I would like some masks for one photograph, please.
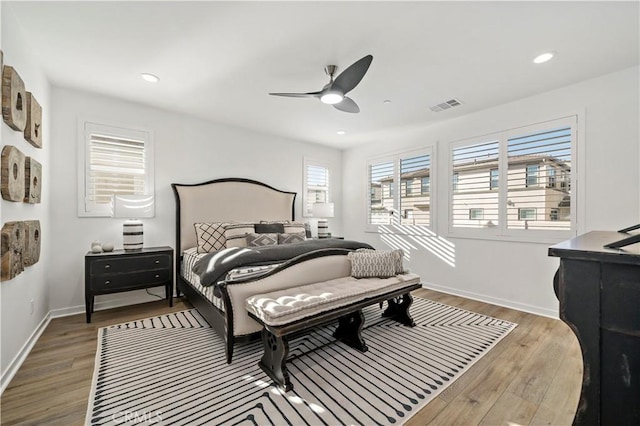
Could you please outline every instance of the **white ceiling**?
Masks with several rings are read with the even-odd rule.
[[[639,64],[639,2],[196,2],[3,2],[3,8],[17,18],[52,84],[96,92],[265,133],[344,148],[375,139],[377,135],[395,128],[444,120]],[[319,90],[328,80],[322,68],[328,64],[337,64],[342,70],[368,53],[375,57],[367,75],[350,95],[362,108],[359,114],[343,113],[314,99],[269,97],[268,92],[302,92]],[[428,108],[452,98],[462,100],[463,106],[436,114]],[[533,56],[549,50],[557,51],[556,59],[542,65],[533,65]],[[142,72],[154,73],[162,79],[157,85],[146,83],[139,77]],[[336,135],[338,129],[345,129],[346,135]]]

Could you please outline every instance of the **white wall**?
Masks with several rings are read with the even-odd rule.
[[[32,92],[43,109],[42,123],[43,149],[37,149],[25,140],[22,132],[15,131],[3,122],[1,125],[1,146],[13,145],[26,155],[32,157],[42,164],[42,200],[40,204],[17,203],[4,200],[0,201],[1,224],[12,221],[29,220],[39,220],[41,225],[41,252],[39,262],[27,268],[14,279],[0,283],[1,335],[0,363],[4,385],[5,374],[19,363],[16,357],[21,355],[21,350],[49,312],[49,300],[47,270],[50,264],[50,249],[53,237],[49,217],[51,199],[51,171],[50,154],[52,147],[50,135],[50,86],[39,66],[36,57],[31,55],[32,49],[24,41],[23,30],[15,20],[10,10],[3,3],[0,7],[2,11],[2,49],[4,53],[4,64],[14,67],[24,82],[27,91]],[[34,310],[31,314],[30,300],[34,300]]]
[[[343,152],[343,195],[345,236],[368,241],[379,248],[387,247],[378,234],[365,232],[366,208],[366,162],[369,158],[400,150],[408,150],[431,144],[437,145],[437,206],[432,206],[437,212],[437,234],[455,246],[455,267],[445,262],[429,250],[416,244],[410,251],[409,267],[421,275],[425,286],[546,315],[557,316],[558,303],[552,290],[552,279],[559,261],[546,255],[549,244],[492,241],[457,238],[448,238],[447,167],[449,142],[552,119],[579,112],[579,129],[582,147],[578,154],[578,181],[574,186],[577,191],[578,221],[578,233],[597,229],[614,230],[640,222],[639,164],[640,146],[639,121],[639,67],[634,67],[611,74],[430,126],[398,129],[377,135],[377,141]]]
[[[217,178],[238,177],[259,180],[279,189],[297,192],[296,205],[296,219],[307,220],[301,217],[303,173],[303,155],[328,162],[332,168],[333,199],[342,200],[342,177],[341,152],[336,149],[293,141],[217,124],[170,112],[93,94],[58,88],[52,90],[52,139],[56,147],[52,152],[52,197],[55,202],[52,208],[51,219],[55,226],[52,237],[57,246],[52,255],[52,266],[49,272],[51,286],[50,305],[55,314],[84,310],[84,281],[83,268],[84,256],[93,240],[109,241],[122,248],[122,220],[105,218],[78,218],[76,203],[77,180],[76,167],[78,117],[86,116],[110,123],[145,127],[153,131],[155,146],[155,171],[156,217],[143,220],[145,246],[169,245],[175,248],[175,203],[170,183],[194,183]],[[131,292],[96,297],[96,308],[133,301]],[[339,202],[332,224],[336,232],[342,232]],[[150,299],[143,291],[137,291],[138,300]],[[159,289],[153,292],[162,294]]]

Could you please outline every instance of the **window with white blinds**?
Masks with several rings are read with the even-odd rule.
[[[498,169],[499,141],[490,139],[484,141],[461,145],[453,148],[452,153],[452,173],[451,225],[457,228],[482,228],[493,227],[499,224],[499,197],[498,186],[499,178],[493,170]],[[476,213],[480,211],[484,214]]]
[[[84,173],[83,179],[78,181],[83,183],[82,193],[83,197],[79,212],[80,216],[110,216],[112,212],[114,195],[153,195],[153,183],[151,139],[148,132],[85,122],[81,148],[84,161],[83,167]]]
[[[501,132],[478,139],[456,142],[451,144],[450,185],[450,231],[455,234],[464,228],[479,228],[477,231],[461,231],[478,235],[507,236],[531,235],[564,236],[575,228],[575,211],[571,183],[575,153],[577,117],[573,116]]]
[[[312,217],[312,207],[314,203],[321,203],[330,202],[330,170],[328,164],[315,160],[304,158],[304,180],[303,203],[304,209],[303,216],[308,217]]]
[[[367,166],[368,191],[367,218],[368,230],[376,230],[376,226],[385,225],[394,225],[398,226],[409,225],[431,227],[432,198],[431,189],[433,185],[431,173],[431,150],[424,152],[402,154],[379,161],[371,161]]]
[[[511,229],[571,230],[571,187],[570,182],[572,158],[572,130],[570,125],[554,128],[547,128],[531,132],[521,129],[508,138],[508,161],[507,226]]]
[[[395,178],[395,165],[394,161],[386,161],[382,162],[374,163],[368,165],[368,179],[370,196],[368,206],[368,224],[375,225],[389,225],[393,224],[394,215],[396,211],[393,191]]]

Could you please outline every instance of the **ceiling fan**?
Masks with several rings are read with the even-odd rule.
[[[334,75],[338,68],[336,65],[329,65],[325,67],[325,73],[330,77],[330,81],[320,91],[304,93],[269,93],[269,95],[304,98],[307,97],[314,97],[319,99],[324,103],[333,105],[337,109],[344,112],[353,113],[358,113],[360,110],[357,104],[350,98],[345,95],[356,87],[362,79],[367,71],[373,59],[372,55],[367,55],[354,63],[346,69],[334,79]]]

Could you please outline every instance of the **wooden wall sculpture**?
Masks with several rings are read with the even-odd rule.
[[[37,148],[42,148],[42,108],[35,98],[32,93],[27,91],[26,94],[26,106],[27,114],[26,125],[24,131],[24,137],[30,144]]]
[[[23,222],[8,222],[1,228],[0,259],[1,265],[0,281],[4,281],[12,279],[24,270],[23,261],[23,251],[25,234]]]
[[[4,121],[13,129],[19,131],[24,131],[27,119],[26,96],[25,86],[23,81],[13,67],[9,66],[3,66],[2,79],[2,113]]]
[[[24,267],[33,265],[39,261],[41,242],[40,244],[41,236],[40,223],[38,220],[24,221],[24,230],[25,234],[23,252],[23,263]]]
[[[24,183],[25,187],[24,197],[23,202],[34,204],[41,202],[42,172],[42,165],[31,157],[26,157],[25,162],[25,179]]]
[[[0,165],[0,171],[2,182],[0,185],[0,191],[3,199],[10,201],[14,201],[18,202],[23,201],[25,194],[25,155],[13,146],[7,145],[2,149]]]

